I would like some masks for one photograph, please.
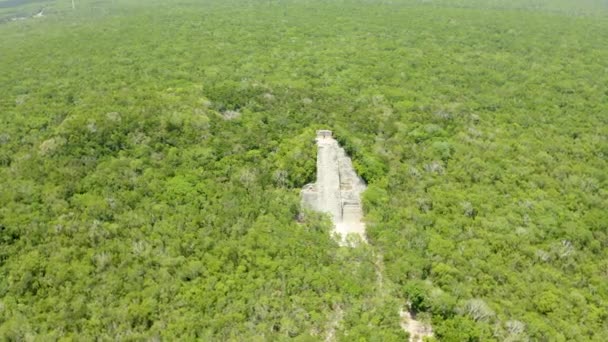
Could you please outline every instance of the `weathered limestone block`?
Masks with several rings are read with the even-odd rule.
[[[365,226],[362,220],[362,214],[360,194],[365,190],[366,184],[357,174],[350,159],[344,150],[332,136],[332,131],[326,130],[318,130],[316,139],[318,148],[317,159],[317,178],[316,183],[306,185],[302,191],[302,206],[316,211],[329,213],[335,225],[335,231],[340,235],[343,243],[347,234],[356,234],[365,239]]]

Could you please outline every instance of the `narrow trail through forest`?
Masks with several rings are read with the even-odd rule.
[[[318,130],[316,139],[317,147],[317,182],[305,186],[302,191],[302,198],[303,206],[316,211],[330,214],[334,227],[334,232],[341,246],[355,247],[357,242],[348,236],[358,236],[363,243],[367,243],[361,203],[361,195],[366,188],[366,183],[356,172],[349,157],[329,130]],[[410,334],[409,342],[421,341],[424,337],[433,336],[431,326],[417,320],[405,307],[399,313],[401,320],[400,325],[403,330]],[[388,296],[389,292],[386,288],[383,274],[384,268],[382,255],[376,254],[376,273],[378,288],[382,296]],[[343,315],[343,311],[341,307],[332,314],[325,341],[335,341],[335,331]]]

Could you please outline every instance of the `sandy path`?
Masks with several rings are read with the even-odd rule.
[[[412,342],[422,342],[425,337],[433,337],[433,332],[431,326],[415,319],[409,311],[405,310],[400,310],[401,325],[402,329],[410,334],[409,341]]]

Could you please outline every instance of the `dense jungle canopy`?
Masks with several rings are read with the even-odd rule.
[[[283,340],[404,341],[408,335],[400,327],[399,310],[409,304],[418,319],[431,323],[437,341],[608,341],[608,7],[606,1],[356,0],[152,0],[0,1],[0,341],[115,341],[197,340],[254,341]],[[330,234],[332,228],[328,216],[301,210],[299,189],[315,179],[315,129],[332,128],[368,185],[363,201],[369,244],[353,248],[340,247]]]

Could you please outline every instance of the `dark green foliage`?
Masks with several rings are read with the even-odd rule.
[[[407,284],[404,289],[404,294],[408,299],[410,303],[410,308],[414,313],[425,312],[430,309],[430,304],[426,290],[424,285],[419,282],[413,281]]]
[[[435,330],[437,337],[440,341],[453,342],[476,342],[493,340],[489,331],[485,333],[472,320],[465,317],[456,316],[438,324]]]

